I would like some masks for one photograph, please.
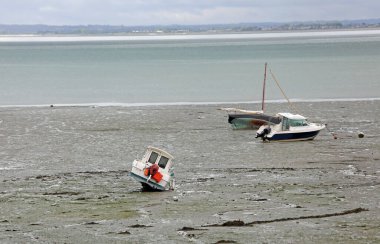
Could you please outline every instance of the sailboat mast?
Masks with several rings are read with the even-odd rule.
[[[263,87],[262,100],[262,110],[264,113],[264,108],[265,108],[264,104],[265,100],[265,95],[266,79],[267,67],[267,63],[265,63],[264,79],[263,83]]]

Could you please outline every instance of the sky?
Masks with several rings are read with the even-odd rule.
[[[331,20],[346,20],[380,18],[380,0],[0,0],[0,24],[35,24],[58,25],[123,25],[127,26],[146,25],[192,25],[215,24],[244,23],[277,22]]]

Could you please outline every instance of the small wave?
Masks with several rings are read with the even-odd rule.
[[[291,99],[291,102],[342,102],[347,102],[364,101],[376,101],[380,100],[380,97],[376,98],[334,98],[312,99]]]
[[[322,31],[288,32],[271,32],[261,33],[219,34],[192,34],[170,35],[165,35],[153,33],[147,35],[101,36],[55,36],[33,35],[0,35],[0,42],[83,42],[106,41],[160,41],[183,40],[205,40],[234,39],[263,39],[284,38],[311,37],[309,38],[320,37],[334,37],[357,36],[380,35],[380,30],[341,30],[339,31]]]
[[[203,105],[223,105],[246,104],[257,104],[261,103],[261,99],[260,101],[245,101],[211,102],[162,102],[140,103],[89,103],[67,104],[47,104],[25,105],[0,105],[0,108],[37,108],[52,107],[50,108],[59,107],[95,107],[133,107],[166,106],[180,106]],[[328,98],[326,99],[293,99],[290,101],[294,103],[301,102],[345,102],[368,101],[379,101],[380,98]],[[286,103],[286,100],[269,100],[264,103]]]

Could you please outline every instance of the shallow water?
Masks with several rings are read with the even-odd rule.
[[[370,35],[366,32],[358,31],[356,35],[330,36],[331,32],[305,32],[300,36],[292,36],[296,33],[268,33],[279,37],[257,38],[244,38],[245,35],[237,35],[232,39],[224,35],[211,35],[217,38],[172,40],[159,39],[155,40],[132,40],[64,41],[67,37],[55,37],[56,41],[38,42],[0,42],[0,72],[1,76],[0,105],[71,104],[96,103],[224,102],[256,101],[261,100],[264,63],[269,61],[269,66],[289,97],[301,99],[362,98],[378,98],[380,87],[378,80],[380,73],[380,33]],[[268,71],[268,79],[266,93],[266,100],[284,99]]]
[[[378,230],[380,226],[379,196],[380,152],[379,119],[380,101],[330,102],[311,102],[295,103],[299,113],[309,117],[312,122],[327,123],[330,130],[338,133],[336,141],[325,129],[314,141],[287,143],[264,143],[254,138],[255,131],[233,131],[227,123],[227,115],[215,105],[123,107],[76,107],[0,108],[0,214],[0,243],[48,242],[71,243],[150,243],[154,241],[169,243],[215,243],[222,240],[243,243],[283,242],[288,243],[322,242],[327,243],[375,243],[380,241]],[[163,148],[175,156],[176,190],[168,192],[141,192],[141,185],[128,176],[133,159],[142,157],[147,145]],[[232,219],[247,222],[338,213],[361,207],[369,210],[341,216],[276,222],[243,227],[205,227],[211,224],[221,224]],[[285,104],[268,104],[268,113],[288,110]],[[257,105],[241,104],[240,108],[251,109]],[[365,138],[358,138],[358,132],[364,132]]]

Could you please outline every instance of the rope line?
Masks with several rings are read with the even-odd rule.
[[[298,113],[297,109],[295,107],[291,102],[289,98],[288,98],[283,90],[280,85],[276,78],[271,69],[269,69],[269,71],[273,79],[280,90],[283,96],[284,96],[288,103],[290,108],[296,113]]]

